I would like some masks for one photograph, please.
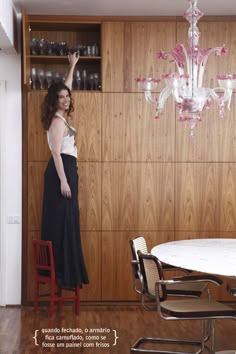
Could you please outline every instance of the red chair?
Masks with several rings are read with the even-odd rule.
[[[54,303],[58,301],[58,310],[61,311],[63,301],[68,300],[75,300],[75,311],[78,316],[80,308],[80,288],[78,285],[74,290],[76,295],[72,296],[62,296],[62,289],[57,285],[56,280],[54,262],[53,250],[51,241],[33,240],[34,261],[35,275],[34,305],[34,312],[37,313],[38,309],[38,303],[39,297],[50,296],[50,304],[49,315],[52,316],[54,309]],[[50,293],[44,293],[40,294],[39,291],[40,284],[49,284]]]

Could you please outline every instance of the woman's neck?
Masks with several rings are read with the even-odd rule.
[[[58,110],[55,112],[61,116],[66,119],[66,116],[64,111]]]

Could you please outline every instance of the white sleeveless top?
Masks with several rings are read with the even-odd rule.
[[[61,153],[73,156],[76,158],[77,158],[77,148],[75,144],[75,139],[76,131],[73,127],[69,125],[65,118],[57,112],[56,111],[55,115],[64,121],[65,124],[68,129],[68,133],[67,135],[63,137],[61,149]],[[47,132],[47,139],[50,150],[52,149],[52,143],[50,127],[49,130]]]

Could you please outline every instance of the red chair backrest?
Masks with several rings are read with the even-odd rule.
[[[52,243],[51,241],[37,240],[33,240],[34,258],[35,271],[36,270],[38,271],[43,270],[48,271],[48,276],[55,277],[54,261]]]

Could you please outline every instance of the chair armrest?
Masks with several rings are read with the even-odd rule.
[[[139,263],[139,261],[135,260],[131,260],[131,264],[134,265],[138,265]]]
[[[222,285],[223,281],[219,278],[213,275],[210,275],[206,274],[208,275],[197,275],[178,277],[174,278],[171,280],[159,280],[158,283],[161,284],[181,284],[186,283],[205,282],[209,282],[214,284],[218,286]]]
[[[170,265],[166,263],[162,263],[162,267],[163,271],[180,271],[184,273],[188,274],[192,273],[192,270],[187,270],[189,269],[182,268],[175,266]]]
[[[202,275],[193,275],[181,277],[180,276],[180,280],[185,281],[192,281],[190,280],[196,281],[200,281],[211,282],[219,286],[223,284],[223,280],[218,277],[214,275],[208,274],[204,274]],[[174,280],[176,279],[178,280],[179,278],[174,278]]]

